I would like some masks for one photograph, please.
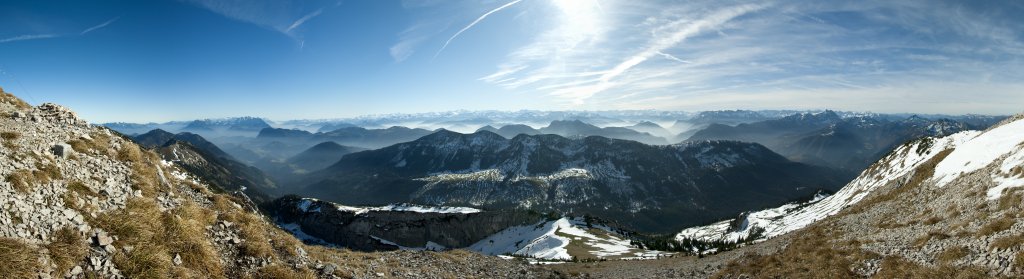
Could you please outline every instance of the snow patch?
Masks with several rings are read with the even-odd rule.
[[[993,128],[983,133],[978,134],[966,142],[960,145],[936,166],[933,177],[940,187],[952,182],[962,174],[972,172],[982,168],[995,161],[1000,157],[1014,151],[1024,140],[1024,120],[1019,120]]]
[[[373,239],[383,244],[396,247],[401,250],[418,251],[443,251],[448,249],[448,248],[440,244],[435,243],[430,241],[427,242],[424,247],[409,247],[403,246],[391,241],[387,240],[374,236],[369,236]]]
[[[595,225],[591,227],[604,231],[600,236],[587,230],[585,222],[580,219],[561,218],[557,220],[540,222],[533,225],[511,227],[488,237],[470,246],[469,250],[489,255],[510,255],[527,257],[542,260],[570,260],[574,257],[568,253],[566,247],[572,243],[577,243],[583,247],[587,248],[590,255],[599,258],[618,257],[622,259],[650,259],[672,254],[658,251],[642,250],[632,246],[629,240],[616,236],[612,230],[605,226]]]
[[[421,178],[413,179],[417,181],[423,181],[433,183],[468,181],[489,181],[496,182],[504,180],[505,176],[497,169],[489,169],[467,173],[443,173]]]
[[[363,214],[372,211],[396,211],[422,213],[460,214],[469,214],[482,212],[480,209],[465,207],[433,206],[425,206],[405,203],[388,205],[375,207],[363,207],[349,206],[328,202],[322,201],[312,198],[304,198],[295,205],[304,212],[320,212],[320,205],[314,204],[317,202],[333,205],[339,211],[346,212],[350,212],[356,215]]]

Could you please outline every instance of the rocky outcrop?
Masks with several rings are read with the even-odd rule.
[[[340,206],[329,202],[288,196],[276,200],[273,207],[278,222],[298,225],[302,232],[330,243],[352,249],[368,251],[385,250],[394,250],[402,247],[417,248],[428,247],[463,248],[509,227],[537,223],[545,218],[536,212],[508,210],[504,211],[486,211],[467,213],[443,213],[394,210],[360,210],[352,207]]]

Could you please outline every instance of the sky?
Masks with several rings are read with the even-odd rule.
[[[828,109],[880,112],[1011,114],[1024,110],[1024,1],[753,1],[511,0],[429,0],[267,1],[249,0],[53,1],[0,1],[0,86],[31,103],[53,102],[70,107],[91,122],[141,122],[256,115],[276,120],[338,118],[370,114],[407,113],[459,110],[607,110]]]

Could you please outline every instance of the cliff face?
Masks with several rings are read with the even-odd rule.
[[[400,248],[424,248],[428,249],[468,247],[478,241],[510,227],[536,223],[544,219],[542,215],[525,211],[485,211],[463,210],[443,210],[446,208],[424,208],[418,212],[395,207],[375,208],[365,208],[341,206],[329,202],[295,197],[291,196],[276,200],[273,207],[279,222],[296,225],[302,232],[330,243],[353,249],[369,251],[378,250],[394,250]]]
[[[90,125],[65,108],[50,103],[33,107],[0,89],[0,192],[0,278],[23,278],[83,277],[92,278],[325,278],[382,276],[420,278],[441,277],[548,277],[550,273],[520,263],[458,251],[441,254],[404,252],[363,253],[305,245],[287,232],[275,226],[253,206],[247,196],[208,185],[203,173],[192,173],[175,162],[162,160],[159,155],[110,130]]]

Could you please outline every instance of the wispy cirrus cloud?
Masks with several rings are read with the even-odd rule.
[[[231,19],[260,26],[278,32],[303,44],[302,36],[298,32],[299,28],[311,20],[321,15],[327,8],[341,6],[341,1],[301,1],[295,0],[273,1],[233,0],[178,0],[192,4]]]
[[[44,39],[60,37],[60,35],[54,34],[33,34],[31,35],[21,35],[8,38],[0,39],[0,43],[4,43],[29,40]]]
[[[498,12],[522,1],[523,0],[514,0],[496,8],[489,11],[483,14],[451,36],[434,55],[435,59],[442,52],[443,52],[452,41],[456,39],[459,35],[468,30],[492,14]]]
[[[89,33],[106,27],[118,20],[121,17],[114,17],[97,25],[89,27],[79,32],[75,33],[67,33],[59,34],[55,33],[37,34],[29,34],[0,39],[0,43],[4,43],[31,40],[48,39],[72,36],[83,36]]]
[[[284,30],[285,33],[290,33],[294,30],[299,27],[307,21],[315,17],[320,15],[323,12],[324,8],[320,8],[300,18],[295,21]]]
[[[120,15],[119,17],[115,17],[111,19],[94,26],[88,28],[80,32],[79,35],[84,35],[91,32],[104,28],[108,26],[116,21],[120,19]]]
[[[603,8],[580,5],[565,7],[561,4],[572,1],[551,1],[553,16],[548,29],[536,36],[532,42],[509,54],[494,72],[482,74],[479,80],[517,92],[528,92],[552,96],[566,108],[637,108],[638,100],[647,100],[649,105],[668,109],[727,103],[737,108],[766,105],[756,99],[744,102],[742,96],[779,96],[772,104],[799,103],[815,91],[829,96],[814,99],[832,102],[836,105],[860,104],[866,107],[849,109],[870,109],[865,102],[858,101],[857,91],[869,96],[892,95],[882,100],[922,98],[909,83],[920,88],[967,88],[969,84],[991,89],[1024,88],[1014,77],[1024,73],[1024,50],[1020,31],[1024,24],[1015,15],[1024,12],[1021,7],[989,3],[981,4],[951,3],[940,1],[790,1],[750,4],[745,1],[670,1],[646,2],[608,0],[599,2]],[[932,97],[952,98],[953,94],[936,94]],[[726,102],[711,102],[718,96]]]

